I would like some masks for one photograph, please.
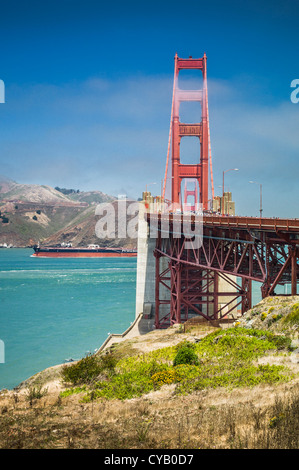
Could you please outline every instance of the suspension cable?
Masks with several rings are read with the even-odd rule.
[[[176,83],[176,63],[175,61],[175,66],[173,84],[172,104],[171,108],[171,112],[170,125],[168,143],[167,155],[165,172],[163,189],[162,200],[166,199],[165,198],[165,193],[167,176],[169,160],[170,146],[172,131],[172,123],[174,106],[174,102]]]

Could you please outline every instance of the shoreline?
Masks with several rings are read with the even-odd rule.
[[[149,333],[153,333],[159,343],[159,335],[165,334],[165,330],[157,330],[154,325],[154,318],[145,318],[141,312],[122,334],[110,334],[97,350],[92,355],[99,354],[112,345],[129,339],[136,338],[137,342],[142,341],[140,337],[145,336]],[[299,300],[299,295],[295,296],[289,296],[288,302],[288,307],[284,306],[286,301],[285,297],[268,298],[263,300],[247,312],[238,322],[243,324],[245,328],[251,327],[256,328],[263,328],[263,321],[256,315],[255,310],[259,308],[267,310],[271,306],[271,315],[274,315],[272,309],[275,313],[274,307],[276,303],[279,310],[283,311],[284,315],[288,314],[293,305]],[[32,385],[44,385],[55,379],[57,385],[58,373],[63,366],[74,364],[80,360],[79,358],[77,361],[55,365],[43,370],[23,381],[18,385],[9,391],[18,391]],[[298,333],[291,329],[294,346],[296,348],[292,356],[292,361],[299,364],[299,342]],[[282,332],[276,331],[275,322],[273,322],[274,328],[273,332],[277,334]],[[210,324],[211,329],[221,325],[214,325]],[[226,324],[221,326],[224,328],[229,325]]]
[[[135,337],[138,337],[153,331],[153,327],[154,319],[145,320],[142,313],[140,313],[126,330],[120,334],[111,333],[108,337],[92,355],[97,355],[113,344]],[[45,383],[41,386],[53,383],[51,388],[60,388],[57,382],[57,371],[58,373],[63,366],[74,364],[83,358],[77,360],[54,365],[40,371],[24,380],[11,389],[5,389],[0,390],[0,393],[4,391],[15,392],[26,388],[31,385],[33,386],[39,384],[40,381]]]

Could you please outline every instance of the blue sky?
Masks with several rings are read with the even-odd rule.
[[[248,182],[252,180],[263,184],[264,216],[298,217],[299,131],[299,105],[291,102],[291,81],[299,77],[298,44],[298,23],[299,5],[297,1],[221,1],[207,2],[191,0],[187,2],[155,0],[149,2],[121,1],[107,2],[87,0],[17,1],[6,2],[0,0],[0,79],[5,81],[6,103],[0,105],[0,173],[22,183],[48,184],[84,190],[96,189],[115,195],[126,192],[130,197],[140,197],[147,184],[149,190],[159,193],[165,167],[171,106],[174,55],[200,57],[206,52],[208,60],[209,107],[215,193],[220,195],[223,170],[238,167],[239,171],[225,174],[225,187],[233,192],[237,213],[241,215],[259,215],[259,187]]]

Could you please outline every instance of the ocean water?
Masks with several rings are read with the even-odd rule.
[[[48,367],[63,363],[67,358],[79,359],[99,348],[110,333],[123,333],[135,319],[136,267],[136,258],[53,259],[33,258],[31,249],[0,249],[0,390],[4,388],[11,389],[27,378]],[[261,301],[260,283],[252,283],[252,305]],[[290,286],[280,287],[277,293],[290,293]],[[1,357],[1,346],[4,346],[4,363]]]
[[[136,258],[43,259],[29,256],[34,252],[30,249],[0,249],[0,346],[4,346],[4,357],[1,363],[1,350],[0,354],[0,390],[4,388],[11,389],[27,378],[48,367],[65,362],[69,358],[78,359],[100,347],[110,333],[123,333],[135,319],[136,265]]]

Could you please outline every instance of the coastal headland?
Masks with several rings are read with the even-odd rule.
[[[0,399],[1,420],[0,431],[0,448],[86,448],[141,449],[256,448],[298,448],[298,435],[295,431],[298,424],[299,408],[298,395],[299,383],[298,296],[278,296],[264,299],[230,327],[214,326],[205,322],[189,322],[163,330],[153,330],[151,321],[140,316],[124,335],[114,335],[93,355],[74,363],[57,365],[31,377],[13,390],[1,390]],[[196,362],[176,364],[174,359],[182,348],[195,352]]]

